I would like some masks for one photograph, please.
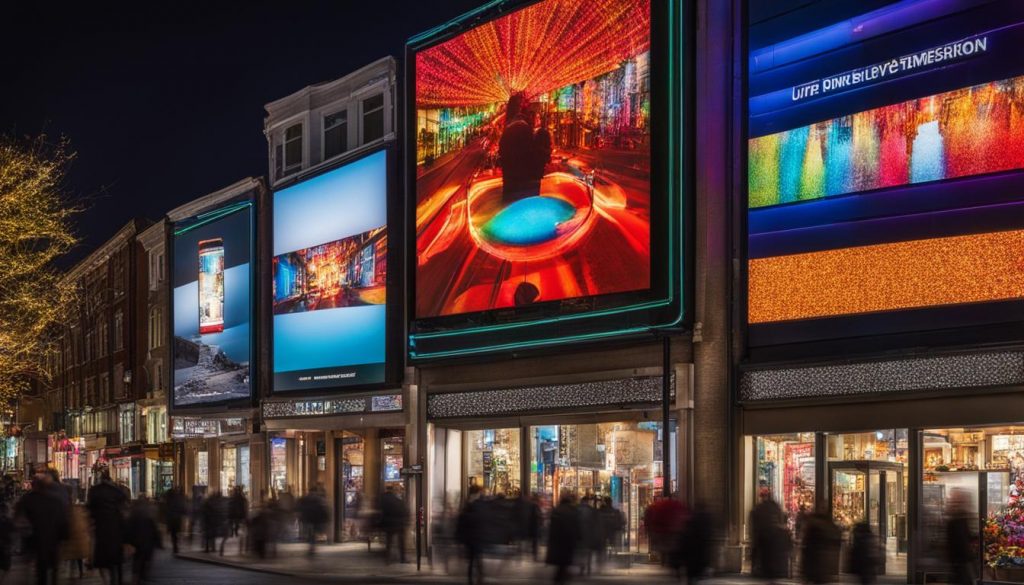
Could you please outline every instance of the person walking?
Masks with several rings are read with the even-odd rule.
[[[791,540],[782,509],[771,497],[769,492],[766,490],[761,493],[761,501],[751,512],[750,516],[753,574],[769,583],[773,583],[788,576],[790,558]]]
[[[122,570],[125,536],[125,510],[128,500],[123,490],[112,481],[108,471],[102,471],[100,482],[89,490],[87,507],[93,524],[93,566],[108,575],[107,581],[108,585],[120,585],[124,582]]]
[[[160,534],[156,519],[156,512],[148,498],[141,496],[133,504],[128,518],[126,532],[126,541],[133,548],[132,563],[132,575],[134,585],[140,585],[147,581],[150,566],[156,549],[162,547]]]
[[[474,484],[470,486],[467,500],[456,521],[456,540],[462,544],[465,550],[467,561],[468,581],[469,585],[476,585],[484,582],[483,563],[483,552],[484,548],[482,524],[485,520],[485,504],[482,491],[478,485]]]
[[[849,557],[850,573],[856,575],[860,585],[872,585],[876,581],[879,565],[879,554],[878,543],[869,524],[864,521],[854,526],[852,533],[852,539]]]
[[[308,556],[314,556],[317,538],[326,524],[329,513],[321,486],[317,486],[314,490],[301,497],[298,503],[300,521],[309,543]]]
[[[397,548],[400,563],[405,563],[405,533],[407,522],[407,509],[402,499],[394,491],[390,485],[381,498],[381,527],[385,536],[385,562],[390,564],[392,549],[393,540]]]
[[[219,491],[214,491],[212,495],[205,500],[202,505],[203,530],[204,538],[204,552],[210,553],[219,551],[221,557],[223,556],[225,543],[228,535],[227,524],[227,503]],[[218,548],[217,539],[222,539]]]
[[[711,515],[702,503],[698,502],[692,511],[684,529],[680,542],[681,549],[680,556],[686,570],[687,582],[691,585],[696,585],[704,576],[711,565],[712,551],[713,525]]]
[[[74,575],[75,569],[77,568],[79,578],[83,578],[85,561],[90,555],[91,547],[88,528],[88,513],[82,505],[70,504],[68,517],[69,523],[69,537],[62,547],[62,559],[68,561],[69,567],[69,575]]]
[[[577,547],[581,539],[580,520],[572,494],[562,494],[558,506],[551,512],[547,556],[546,563],[555,566],[554,583],[559,584],[568,582],[570,578],[569,568],[574,562]]]
[[[956,489],[951,492],[947,511],[948,519],[946,526],[946,545],[948,561],[953,572],[953,583],[957,585],[973,585],[975,581],[974,554],[973,538],[971,526],[972,520],[968,507],[969,497],[963,489]]]
[[[14,524],[9,516],[7,502],[0,498],[0,585],[4,582],[8,573],[10,572],[12,563],[12,552],[15,528]]]
[[[55,495],[47,475],[43,474],[33,478],[31,491],[22,496],[16,507],[16,516],[27,523],[30,533],[27,545],[35,563],[36,585],[55,585],[57,580],[60,542],[67,537],[67,518],[63,502]]]
[[[823,502],[819,502],[813,514],[808,517],[805,526],[805,530],[802,540],[801,568],[804,581],[813,585],[821,585],[830,582],[837,573],[839,566],[839,550],[842,538],[842,534],[831,518],[827,505]]]
[[[185,497],[180,488],[175,487],[165,493],[164,500],[164,514],[167,530],[171,540],[172,548],[174,554],[178,554],[179,550],[179,535],[182,529],[184,520],[187,514],[187,505]]]

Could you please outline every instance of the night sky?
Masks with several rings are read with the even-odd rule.
[[[0,132],[31,136],[40,132],[68,138],[77,157],[70,171],[68,189],[71,196],[87,201],[88,209],[77,221],[82,243],[62,264],[70,265],[104,242],[134,216],[158,219],[171,209],[248,176],[267,174],[266,143],[262,133],[263,105],[315,83],[335,79],[389,53],[401,60],[406,39],[482,4],[484,0],[378,0],[371,2],[338,1],[333,2],[209,3],[17,3],[7,8],[5,32],[0,37],[0,56],[5,88],[0,94]]]

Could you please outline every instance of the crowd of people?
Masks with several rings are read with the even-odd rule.
[[[836,582],[841,571],[855,577],[860,585],[874,585],[883,571],[885,550],[868,522],[859,522],[849,527],[849,535],[844,539],[843,531],[834,521],[826,502],[821,502],[812,510],[802,510],[791,528],[782,507],[764,490],[749,517],[752,574],[771,584],[786,579],[799,579],[812,585],[819,585]],[[977,543],[971,524],[978,520],[969,513],[967,495],[960,490],[952,490],[947,504],[945,531],[945,559],[949,574],[949,582],[958,585],[974,585],[976,578]],[[845,558],[840,552],[845,540],[846,548]]]

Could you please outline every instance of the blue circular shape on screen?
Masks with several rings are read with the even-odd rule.
[[[499,212],[482,227],[481,231],[486,238],[499,244],[522,246],[536,244],[552,240],[558,236],[558,226],[574,216],[577,208],[562,199],[539,196],[533,196],[514,202]]]

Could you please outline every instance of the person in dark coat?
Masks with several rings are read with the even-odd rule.
[[[539,503],[539,496],[535,494],[531,497],[527,498],[524,493],[520,500],[520,511],[519,520],[522,524],[521,532],[523,541],[528,544],[532,560],[539,561],[539,542],[541,530],[541,511]]]
[[[807,518],[805,525],[805,530],[802,540],[801,570],[803,578],[807,583],[819,585],[831,582],[838,571],[839,559],[839,550],[842,538],[841,532],[832,520],[824,503],[819,503],[814,513]]]
[[[7,502],[0,500],[0,584],[4,581],[11,568],[13,540],[14,538],[14,525],[9,516]]]
[[[566,583],[570,578],[569,566],[573,564],[578,544],[581,539],[580,518],[574,503],[574,497],[570,494],[564,494],[560,499],[559,505],[551,512],[548,547],[546,563],[557,568],[553,579],[556,584]]]
[[[101,477],[101,481],[89,490],[87,506],[93,523],[94,535],[93,566],[110,575],[107,581],[110,585],[121,585],[123,578],[122,571],[125,523],[125,511],[128,500],[123,490],[112,481],[109,472],[103,471]]]
[[[161,547],[161,538],[156,519],[156,513],[150,501],[144,495],[133,504],[128,518],[126,530],[126,540],[134,550],[132,560],[132,573],[134,585],[140,585],[147,581],[149,569],[156,549]]]
[[[766,490],[761,496],[761,501],[751,512],[750,516],[753,574],[757,577],[772,583],[788,576],[791,541],[788,529],[786,528],[784,514],[780,506],[771,497]]]
[[[686,569],[687,580],[690,585],[694,585],[702,579],[711,565],[713,528],[711,515],[702,503],[698,503],[694,508],[687,522],[680,540],[681,552],[680,557]]]
[[[241,486],[236,486],[233,490],[228,506],[228,516],[230,523],[231,537],[238,537],[240,527],[246,524],[248,513],[248,501]]]
[[[49,477],[44,474],[33,478],[31,491],[23,496],[16,506],[16,516],[22,519],[28,524],[31,534],[27,544],[36,564],[36,585],[48,585],[57,581],[60,542],[67,537],[67,516],[63,503],[55,493],[50,484]]]
[[[321,488],[319,487],[301,497],[298,503],[298,509],[300,521],[308,539],[309,547],[308,553],[311,557],[315,553],[316,541],[318,536],[322,531],[327,522],[329,512]]]
[[[946,543],[947,555],[953,574],[953,583],[957,585],[972,585],[975,581],[974,554],[974,540],[971,527],[972,522],[977,522],[976,518],[972,519],[968,507],[969,497],[963,489],[956,489],[951,494],[948,510],[948,520],[946,526]]]
[[[405,563],[405,533],[407,521],[407,510],[405,504],[399,496],[395,494],[393,488],[389,486],[381,499],[381,527],[385,535],[385,561],[390,563],[393,540],[398,550],[399,559],[401,563]]]
[[[603,526],[608,550],[613,554],[618,554],[622,541],[622,534],[625,527],[625,518],[623,512],[615,507],[611,498],[606,496],[603,501],[600,511]]]
[[[580,517],[581,539],[580,545],[583,557],[581,564],[581,575],[591,575],[595,556],[599,573],[603,566],[603,551],[606,538],[600,515],[596,506],[596,500],[591,496],[585,498],[577,508],[577,513]]]
[[[470,486],[467,501],[459,515],[456,522],[456,540],[464,546],[467,559],[468,581],[469,585],[475,585],[483,582],[484,578],[482,561],[484,546],[482,525],[486,519],[486,503],[483,499],[480,487],[474,484]]]
[[[212,495],[205,500],[202,505],[202,512],[204,540],[204,552],[210,553],[219,551],[221,556],[223,556],[225,542],[228,534],[227,525],[227,503],[219,491],[215,491]],[[220,546],[216,545],[218,539],[222,539]]]
[[[171,541],[174,554],[179,553],[179,535],[183,526],[184,520],[187,514],[187,505],[185,497],[180,488],[174,488],[166,492],[164,499],[164,513],[166,525]]]
[[[860,585],[870,585],[875,582],[878,572],[879,565],[878,550],[878,543],[868,523],[862,522],[854,526],[852,533],[852,539],[849,559],[850,573],[857,575]]]

